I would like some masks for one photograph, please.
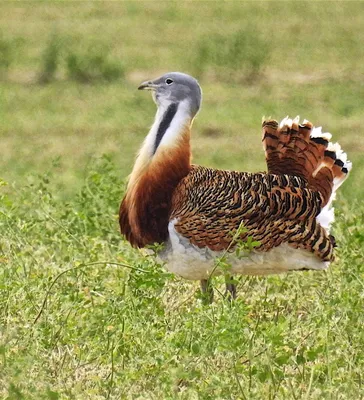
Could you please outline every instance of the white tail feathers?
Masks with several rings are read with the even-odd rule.
[[[322,127],[313,127],[310,136],[312,138],[322,138],[327,141],[329,142],[330,141],[332,137],[331,133],[327,132],[322,132]]]

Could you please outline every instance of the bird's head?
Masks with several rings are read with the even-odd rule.
[[[201,102],[202,92],[200,87],[196,79],[186,74],[178,72],[170,72],[154,80],[144,82],[137,88],[140,90],[151,90],[153,98],[158,107],[168,108],[169,105],[173,103],[178,104],[182,102],[186,103],[188,107],[192,117],[196,115],[199,110]]]

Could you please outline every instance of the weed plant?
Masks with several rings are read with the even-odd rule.
[[[116,60],[112,59],[107,48],[97,45],[85,50],[78,49],[77,51],[73,50],[70,51],[66,58],[67,73],[69,78],[82,83],[91,83],[97,81],[106,81],[108,82],[120,79],[124,77],[125,73],[124,67],[120,60]]]
[[[50,37],[45,49],[42,55],[41,62],[41,70],[39,78],[40,83],[49,83],[54,80],[58,69],[59,69],[61,44],[60,39],[56,34],[52,34]]]
[[[110,82],[124,78],[125,74],[125,69],[123,63],[112,56],[109,46],[99,42],[89,43],[86,47],[72,45],[71,39],[66,37],[62,37],[54,33],[50,36],[42,55],[40,63],[39,83],[49,83],[55,80],[57,72],[61,72],[59,75],[81,83]]]
[[[8,38],[0,31],[0,77],[4,78],[5,77],[6,77],[7,72],[13,60],[12,41]]]
[[[270,47],[267,41],[252,27],[250,28],[241,29],[236,32],[228,34],[216,34],[207,36],[202,38],[197,45],[196,57],[195,62],[196,73],[200,75],[207,72],[214,72],[217,76],[219,80],[237,80],[249,82],[254,82],[260,77],[270,56]]]
[[[56,176],[52,173],[31,178],[27,186],[6,185],[2,180],[0,204],[0,299],[1,353],[0,396],[10,399],[127,398],[241,398],[254,399],[269,398],[310,399],[335,398],[356,399],[364,395],[362,384],[364,334],[362,329],[363,285],[364,207],[358,204],[354,216],[346,202],[341,203],[341,212],[334,232],[339,244],[336,261],[327,273],[304,272],[267,277],[241,277],[237,279],[239,296],[232,304],[222,298],[222,278],[214,279],[216,302],[206,308],[199,299],[198,284],[185,281],[167,273],[154,257],[134,251],[120,238],[117,223],[117,207],[124,189],[115,167],[108,156],[94,163],[78,195],[66,202],[60,198]]]

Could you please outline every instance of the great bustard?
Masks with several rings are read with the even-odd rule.
[[[342,184],[352,166],[339,145],[330,143],[331,134],[322,132],[306,120],[300,124],[298,117],[293,120],[286,118],[279,124],[273,120],[263,121],[263,144],[269,173],[248,173],[213,169],[191,164],[190,131],[193,120],[199,110],[201,102],[201,89],[194,77],[181,73],[175,72],[166,74],[155,80],[142,83],[138,89],[151,90],[157,109],[155,120],[141,148],[128,182],[126,193],[120,207],[120,222],[121,232],[134,247],[143,247],[157,242],[166,244],[160,255],[166,263],[166,269],[187,279],[200,280],[202,289],[212,294],[209,282],[211,275],[226,273],[215,266],[216,257],[224,253],[228,253],[229,274],[267,274],[310,269],[325,270],[333,259],[334,239],[329,233],[334,217],[332,205],[337,188]],[[243,225],[239,239],[245,240],[249,237],[260,244],[246,257],[236,257],[232,241],[234,234]],[[235,297],[235,286],[227,283],[227,290]]]

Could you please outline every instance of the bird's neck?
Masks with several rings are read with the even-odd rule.
[[[168,236],[168,223],[173,193],[178,184],[189,172],[191,167],[190,130],[193,118],[184,104],[170,104],[163,108],[159,108],[154,123],[141,148],[130,177],[124,202],[124,207],[128,214],[128,219],[134,242],[137,246],[143,246],[156,242],[163,242]]]
[[[193,119],[186,104],[182,102],[180,103],[172,103],[158,108],[154,122],[140,150],[129,179],[128,189],[133,187],[146,173],[154,171],[154,174],[160,173],[162,178],[168,172],[167,167],[172,169],[172,171],[179,170],[179,175],[185,176],[189,171],[191,154],[190,147],[190,130]]]

